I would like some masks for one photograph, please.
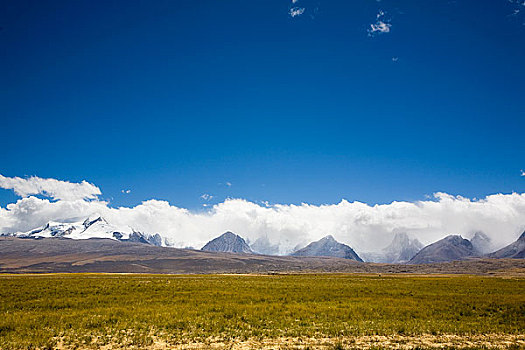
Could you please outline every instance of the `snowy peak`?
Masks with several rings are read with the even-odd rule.
[[[83,222],[83,226],[87,229],[88,228],[92,225],[98,222],[102,222],[108,224],[108,223],[105,219],[100,216],[95,216],[95,218],[91,217],[89,217]]]
[[[473,236],[470,240],[475,249],[480,253],[485,254],[493,251],[493,245],[491,240],[485,233],[478,231]]]
[[[39,228],[26,232],[20,232],[12,234],[12,236],[24,238],[67,238],[80,240],[94,238],[103,238],[124,241],[146,243],[156,245],[162,245],[162,240],[158,234],[154,235],[148,235],[138,232],[127,226],[123,226],[119,227],[111,224],[101,216],[87,218],[83,221],[67,223],[55,222],[50,222]]]
[[[259,254],[270,255],[278,255],[279,253],[279,245],[275,245],[271,243],[267,236],[264,236],[259,238],[249,246],[255,252]]]
[[[383,249],[384,261],[382,262],[391,263],[403,263],[408,261],[412,258],[423,248],[423,244],[415,238],[411,238],[407,233],[396,233],[392,241],[388,246]]]
[[[305,247],[291,254],[293,256],[319,256],[336,257],[354,260],[362,262],[362,260],[355,252],[350,246],[346,245],[335,240],[333,236],[329,235],[317,241],[311,243]]]
[[[216,238],[208,242],[201,250],[205,251],[222,252],[237,253],[252,254],[253,252],[243,238],[229,231]]]

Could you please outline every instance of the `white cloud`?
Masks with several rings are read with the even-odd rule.
[[[232,186],[231,182],[226,182],[226,186],[231,187]]]
[[[437,192],[432,199],[414,202],[396,202],[373,206],[363,203],[343,200],[337,204],[321,205],[302,204],[298,205],[256,203],[241,199],[228,199],[221,203],[204,207],[205,211],[192,211],[171,205],[167,201],[149,200],[134,207],[110,207],[105,201],[84,199],[51,201],[32,196],[26,197],[0,208],[0,233],[27,231],[52,221],[78,221],[95,214],[101,215],[114,225],[128,225],[139,231],[152,234],[159,233],[173,245],[179,247],[193,246],[200,247],[211,239],[228,230],[232,231],[253,242],[261,237],[267,237],[272,245],[277,245],[281,254],[289,253],[297,246],[301,246],[329,234],[360,251],[380,250],[389,243],[394,233],[406,232],[427,244],[450,234],[460,234],[467,238],[480,229],[491,237],[499,247],[512,242],[525,228],[525,193],[495,194],[476,200]]]
[[[379,10],[379,11],[376,16],[376,23],[374,23],[370,24],[370,28],[368,30],[368,35],[371,36],[375,35],[377,33],[389,33],[392,26],[389,19],[385,19],[386,15],[386,14],[383,10]]]
[[[525,176],[525,171],[523,170],[521,170],[521,176]]]
[[[374,24],[371,24],[370,26],[369,33],[379,32],[382,33],[386,33],[390,32],[391,25],[390,23],[386,23],[382,21],[378,21]]]
[[[292,4],[296,4],[299,0],[291,0]]]
[[[392,57],[392,61],[395,62],[396,62],[400,59],[397,57]]]
[[[289,11],[289,15],[292,17],[300,16],[301,15],[305,12],[305,8],[297,7],[292,7]]]
[[[129,189],[125,190],[127,189],[124,189],[120,191],[123,192],[121,193],[127,194],[131,193],[131,190]]]
[[[34,176],[28,178],[12,177],[6,177],[0,174],[0,188],[9,189],[13,190],[18,195],[22,197],[26,197],[30,195],[34,195],[38,194],[46,196],[56,200],[96,199],[101,193],[99,188],[85,181],[78,183],[73,183],[66,181],[62,181],[54,179],[45,179]]]
[[[204,200],[209,201],[214,198],[214,196],[209,194],[205,194],[207,193],[203,194],[199,197]]]

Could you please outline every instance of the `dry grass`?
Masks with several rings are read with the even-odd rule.
[[[0,276],[0,349],[63,348],[149,348],[153,349],[182,348],[327,348],[430,348],[434,347],[480,349],[495,347],[524,348],[525,302],[525,280],[520,278],[505,278],[470,276],[416,276],[340,275],[329,274],[260,276],[212,275],[200,276],[160,275],[59,275]]]

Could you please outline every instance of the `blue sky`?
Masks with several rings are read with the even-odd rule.
[[[438,191],[478,198],[493,193],[524,192],[525,148],[522,141],[525,128],[524,82],[525,78],[525,6],[507,0],[465,1],[356,0],[352,1],[206,1],[1,1],[0,21],[1,127],[0,173],[6,176],[35,176],[79,182],[84,179],[97,185],[113,206],[134,205],[150,198],[164,199],[178,206],[194,209],[232,197],[274,203],[338,203],[342,198],[373,204],[417,200]],[[0,206],[17,199],[9,190],[0,190]],[[387,33],[369,30],[380,22],[389,26]],[[304,8],[302,15],[289,16],[292,7]],[[212,195],[211,200],[201,199],[202,194]]]

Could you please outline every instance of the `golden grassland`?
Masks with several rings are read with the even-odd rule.
[[[525,279],[460,275],[450,276],[353,275],[347,274],[259,275],[114,275],[92,274],[56,274],[52,275],[0,275],[0,349],[103,348],[247,348],[320,348],[335,349],[358,348],[430,348],[435,347],[481,349],[495,347],[525,349]]]

